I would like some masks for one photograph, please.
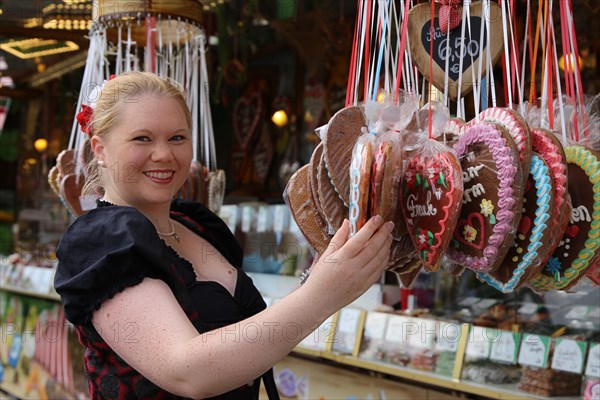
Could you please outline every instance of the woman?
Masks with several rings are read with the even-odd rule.
[[[191,117],[182,94],[176,86],[150,73],[133,72],[116,77],[105,84],[93,111],[84,122],[98,169],[89,174],[84,191],[101,193],[98,207],[78,218],[63,236],[57,252],[59,262],[54,285],[61,297],[67,318],[73,323],[86,350],[84,362],[93,398],[204,398],[218,396],[234,399],[257,399],[260,376],[264,378],[270,397],[277,397],[270,369],[329,316],[358,297],[378,279],[385,268],[391,242],[392,224],[375,217],[356,235],[348,241],[348,222],[344,224],[332,240],[328,250],[313,267],[306,283],[268,309],[250,279],[241,269],[242,252],[224,223],[202,205],[172,200],[187,177],[192,156]]]

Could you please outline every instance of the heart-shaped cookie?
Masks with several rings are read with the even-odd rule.
[[[529,286],[535,291],[541,293],[552,289],[561,290],[566,290],[574,286],[577,282],[598,259],[600,251],[600,154],[592,150],[579,145],[571,145],[564,148],[568,163],[568,185],[572,206],[572,210],[569,224],[558,246],[542,271],[529,282]]]
[[[352,153],[352,159],[349,170],[350,190],[349,218],[350,236],[352,236],[365,225],[369,216],[369,201],[371,192],[370,188],[373,157],[373,153],[372,144],[368,137],[364,141],[362,137],[357,141]]]
[[[484,41],[480,44],[480,34],[485,25],[485,21],[482,17],[482,1],[471,2],[470,9],[470,20],[471,32],[465,30],[463,40],[461,25],[447,34],[442,32],[437,14],[440,6],[436,3],[436,16],[434,20],[434,31],[431,33],[431,3],[425,3],[414,6],[410,11],[408,18],[408,28],[411,54],[421,74],[425,76],[430,76],[430,44],[433,39],[433,73],[432,82],[439,90],[444,91],[446,63],[448,59],[448,94],[453,100],[458,97],[460,67],[462,66],[461,96],[473,89],[473,80],[472,76],[478,72],[481,57],[483,57],[482,64],[481,76],[485,76],[488,63],[487,46],[490,45],[490,50],[492,65],[498,60],[502,53],[503,41],[495,39],[502,38],[502,19],[493,17],[501,15],[501,10],[497,3],[490,2],[490,37],[494,38],[488,45],[487,34],[483,35]]]
[[[259,126],[263,111],[263,105],[262,98],[259,92],[256,92],[249,96],[240,97],[235,104],[233,111],[233,127],[236,140],[244,151],[248,149],[260,131]]]
[[[84,179],[83,175],[77,176],[73,174],[68,174],[62,178],[59,190],[64,203],[67,207],[69,211],[74,217],[78,217],[84,213],[80,201],[80,197],[84,183]]]
[[[226,178],[225,171],[220,169],[216,169],[218,170],[208,172],[208,184],[207,205],[209,209],[215,213],[218,213],[220,209],[224,199],[226,187]]]
[[[330,241],[330,237],[324,233],[317,219],[314,210],[314,205],[310,195],[309,166],[305,165],[298,170],[291,178],[284,192],[284,198],[290,209],[293,217],[296,223],[310,245],[320,254],[324,253]]]
[[[75,149],[65,149],[58,154],[57,159],[56,165],[61,176],[64,177],[70,174],[75,174],[77,160],[75,154]]]
[[[439,267],[439,261],[444,254],[452,238],[460,213],[462,194],[463,196],[461,169],[459,162],[453,152],[449,150],[425,155],[419,152],[408,161],[402,177],[402,206],[405,223],[418,255],[426,271],[436,271]]]
[[[498,125],[481,123],[468,128],[455,145],[454,149],[461,162],[464,188],[461,214],[453,240],[447,251],[448,258],[453,262],[478,272],[493,271],[499,266],[514,240],[514,234],[520,221],[524,188],[522,172],[518,158],[517,148],[511,135]]]
[[[328,175],[323,152],[320,159],[317,177],[318,185],[318,195],[325,219],[328,224],[328,233],[333,234],[340,228],[345,218],[347,218],[348,213],[348,209],[334,188],[331,180]]]
[[[403,267],[403,272],[397,273],[397,275],[401,288],[411,288],[415,282],[422,269],[422,265],[420,260],[417,256],[406,263]]]
[[[349,204],[350,184],[348,176],[352,155],[352,149],[362,132],[362,127],[366,126],[365,117],[362,111],[359,107],[354,106],[342,109],[335,114],[329,122],[323,140],[323,153],[327,169],[334,188],[341,198],[346,206],[346,208]]]
[[[316,212],[318,213],[322,220],[325,220],[323,209],[321,205],[321,202],[319,197],[318,186],[319,165],[322,157],[323,146],[321,141],[315,148],[311,156],[309,164],[309,179],[311,191],[312,199],[316,207]],[[324,233],[329,233],[327,229]]]
[[[546,259],[552,244],[552,237],[554,233],[554,227],[551,216],[555,210],[554,206],[555,192],[552,174],[549,167],[541,157],[534,153],[524,196],[523,211],[513,246],[509,250],[501,266],[495,271],[478,273],[478,278],[501,292],[508,293],[523,285],[543,267],[542,262]],[[484,211],[491,213],[494,210],[490,207]]]
[[[57,166],[55,165],[49,170],[48,177],[48,181],[49,185],[54,193],[58,196],[60,197],[60,192],[59,181],[57,181],[57,179],[59,175],[59,171]]]
[[[495,107],[491,107],[481,112],[476,118],[471,121],[471,126],[481,122],[494,123],[500,125],[512,136],[517,146],[519,153],[519,160],[523,171],[529,171],[529,166],[531,161],[532,149],[530,131],[528,125],[519,113],[509,108]]]
[[[370,212],[371,216],[380,215],[384,221],[393,221],[396,209],[399,202],[399,183],[402,167],[402,153],[400,144],[389,141],[382,141],[378,146],[374,157],[371,178]]]
[[[551,239],[551,246],[548,257],[553,253],[566,230],[571,213],[571,207],[568,190],[567,161],[562,144],[552,132],[541,128],[533,128],[530,130],[532,142],[532,150],[545,161],[549,168],[554,185],[555,195],[555,204],[554,211],[551,216],[555,232]],[[547,259],[543,263],[545,266]]]

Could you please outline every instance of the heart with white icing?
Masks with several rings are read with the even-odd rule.
[[[571,218],[561,241],[542,271],[529,282],[529,286],[535,291],[541,293],[550,290],[567,290],[575,285],[581,277],[585,275],[587,270],[598,262],[600,250],[600,154],[592,150],[579,145],[572,145],[564,148],[568,163],[568,186],[572,204]]]
[[[522,215],[513,246],[509,250],[502,264],[496,271],[478,273],[478,278],[501,292],[509,293],[526,283],[530,277],[536,274],[543,265],[542,261],[546,259],[552,243],[551,239],[554,233],[554,227],[551,216],[554,212],[555,194],[550,168],[540,156],[533,154],[527,186],[525,190]]]
[[[458,220],[463,192],[462,187],[462,179],[460,165],[454,153],[449,150],[423,156],[422,152],[417,152],[408,162],[402,177],[402,205],[404,220],[418,256],[426,271],[436,271],[439,267],[439,262],[450,242]]]
[[[481,123],[469,127],[459,139],[454,148],[462,167],[464,188],[461,213],[453,239],[447,251],[448,258],[453,262],[478,272],[493,271],[499,266],[514,240],[514,235],[520,221],[524,188],[522,172],[518,159],[518,151],[513,139],[503,128],[497,125]]]

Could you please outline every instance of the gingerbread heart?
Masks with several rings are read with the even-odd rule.
[[[68,174],[62,178],[60,185],[60,194],[64,204],[66,205],[69,211],[74,217],[78,217],[84,213],[80,202],[80,198],[84,182],[84,177],[81,175],[77,176],[73,174]]]
[[[326,132],[323,139],[323,152],[327,170],[335,190],[339,195],[347,208],[349,204],[350,188],[350,184],[348,176],[352,155],[352,149],[358,138],[362,133],[362,127],[366,126],[365,117],[362,111],[359,107],[347,107],[339,111],[332,117],[327,126]]]
[[[309,164],[309,178],[312,200],[316,207],[316,211],[323,220],[325,219],[323,210],[319,196],[318,187],[318,179],[319,165],[321,160],[323,148],[322,142],[320,142],[315,148],[311,156]],[[324,232],[328,233],[328,229]]]
[[[390,257],[388,261],[388,270],[395,272],[403,272],[403,266],[411,260],[416,258],[416,253],[412,242],[408,234],[406,234],[401,236],[398,240],[393,240],[390,250]]]
[[[61,176],[64,177],[70,174],[74,174],[76,169],[76,158],[74,149],[65,149],[58,154],[57,159],[56,165]]]
[[[439,261],[449,245],[459,217],[463,192],[461,171],[459,162],[453,152],[448,149],[446,151],[432,152],[419,151],[413,158],[409,160],[402,177],[402,206],[405,223],[420,260],[427,271],[436,271],[439,267]],[[443,147],[432,140],[435,145]]]
[[[57,179],[59,175],[59,171],[57,166],[55,165],[49,170],[48,177],[48,182],[52,190],[56,195],[60,197],[60,193],[59,182]]]
[[[370,189],[373,155],[372,144],[369,137],[361,137],[356,144],[353,150],[351,164],[349,169],[350,187],[349,221],[350,231],[350,236],[352,236],[365,225],[369,216],[369,207]]]
[[[415,282],[423,267],[419,258],[415,257],[406,263],[403,267],[403,272],[397,273],[397,275],[401,288],[411,288]]]
[[[333,234],[340,228],[345,218],[347,218],[348,212],[348,208],[344,203],[335,189],[329,177],[325,162],[324,153],[323,151],[319,164],[317,177],[318,185],[318,195],[325,219],[328,224],[328,233]]]
[[[481,112],[476,118],[471,121],[471,125],[481,122],[495,123],[501,126],[512,136],[517,146],[519,153],[519,160],[523,171],[529,171],[529,166],[531,161],[532,149],[529,127],[521,115],[512,109],[499,107],[491,107]]]
[[[566,290],[574,286],[581,277],[585,275],[587,269],[595,265],[598,260],[600,251],[600,154],[592,150],[579,145],[571,145],[564,148],[568,163],[568,186],[572,204],[572,209],[569,224],[561,241],[542,271],[529,282],[529,286],[535,291],[539,293],[554,289],[559,290]]]
[[[410,11],[408,18],[408,30],[411,54],[421,74],[425,76],[430,76],[430,44],[433,39],[432,67],[433,71],[432,84],[440,90],[444,91],[446,64],[448,60],[448,94],[453,100],[458,97],[459,79],[462,65],[461,97],[473,89],[473,74],[479,72],[480,58],[484,57],[482,61],[481,76],[485,76],[488,64],[488,45],[490,52],[492,66],[498,60],[502,53],[503,41],[494,38],[502,38],[502,18],[490,18],[490,37],[495,39],[488,43],[487,34],[483,35],[483,43],[480,43],[480,34],[484,28],[485,22],[482,16],[482,1],[477,1],[470,4],[470,21],[471,31],[465,30],[463,39],[460,26],[446,34],[440,26],[439,16],[434,17],[434,29],[431,33],[431,3],[425,3],[414,6]],[[490,2],[489,16],[501,16],[501,10],[498,4],[494,2]],[[436,15],[440,7],[436,3]]]
[[[284,192],[284,198],[290,209],[293,217],[296,223],[310,245],[320,254],[324,253],[330,241],[330,237],[324,233],[316,217],[315,208],[310,195],[309,166],[305,165],[298,170],[291,178]]]
[[[401,149],[400,144],[390,141],[384,141],[378,144],[377,152],[374,157],[371,179],[370,214],[373,216],[380,215],[384,221],[393,221],[398,202],[399,192],[399,181],[401,173],[402,165]]]
[[[240,97],[235,104],[233,111],[233,127],[235,136],[237,141],[243,150],[247,150],[256,137],[259,133],[259,126],[262,115],[263,107],[262,97],[258,91],[249,96]]]
[[[567,164],[566,156],[562,145],[555,135],[550,131],[540,128],[533,128],[530,130],[532,142],[532,150],[538,154],[548,165],[554,185],[555,195],[555,204],[554,211],[551,216],[555,232],[551,239],[551,248],[549,251],[548,257],[553,253],[562,237],[567,227],[571,213],[571,207],[568,189]],[[545,266],[547,259],[543,263]]]
[[[508,293],[523,285],[543,267],[542,262],[546,259],[552,244],[552,237],[555,231],[551,216],[554,212],[555,194],[554,183],[550,169],[544,160],[539,155],[533,154],[528,183],[524,196],[522,216],[514,243],[508,252],[502,264],[496,271],[478,273],[478,278],[501,292]],[[484,211],[493,212],[491,207]]]
[[[493,271],[499,266],[513,242],[514,234],[520,221],[524,188],[523,179],[517,148],[511,135],[498,125],[492,124],[477,124],[468,128],[455,145],[454,149],[461,162],[464,188],[461,215],[454,234],[454,238],[447,252],[448,258],[453,262],[479,272]]]

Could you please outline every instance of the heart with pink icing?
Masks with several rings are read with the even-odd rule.
[[[453,147],[461,162],[464,189],[459,223],[447,252],[450,261],[478,272],[493,271],[499,266],[512,244],[521,216],[524,182],[517,147],[511,135],[499,125],[494,124],[480,123],[467,128]]]
[[[463,192],[460,165],[454,153],[450,149],[426,156],[423,152],[417,152],[408,162],[402,177],[402,207],[405,223],[420,260],[427,271],[435,271],[440,268],[439,262],[448,247],[458,220]]]

